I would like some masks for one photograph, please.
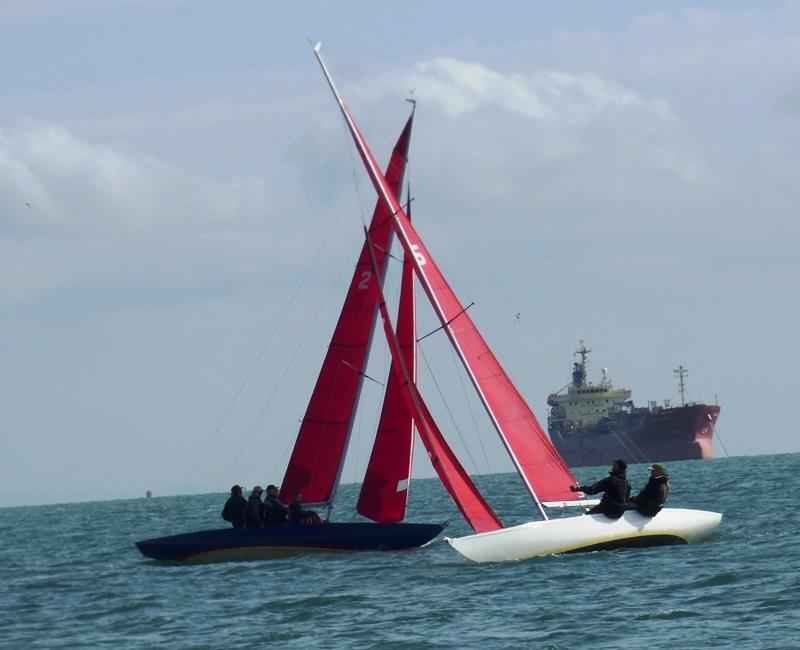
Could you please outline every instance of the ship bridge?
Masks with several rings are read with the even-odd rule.
[[[572,382],[566,387],[566,394],[560,391],[548,397],[548,404],[552,407],[547,424],[562,433],[569,433],[577,429],[594,424],[602,419],[618,413],[625,413],[631,405],[631,389],[615,389],[608,377],[607,369],[603,367],[600,385],[587,381],[587,357],[591,351],[582,342],[575,354],[580,356],[580,362],[573,363]]]

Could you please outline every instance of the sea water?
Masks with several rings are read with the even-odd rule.
[[[800,469],[800,454],[667,463],[673,484],[669,505],[724,512],[721,526],[706,543],[635,550],[604,551],[493,564],[471,564],[440,540],[422,549],[402,552],[318,553],[271,561],[201,565],[164,564],[143,558],[133,544],[135,540],[224,525],[219,515],[227,494],[215,494],[0,509],[0,645],[4,648],[418,648],[800,648],[800,522],[795,490]],[[413,482],[407,520],[421,522],[450,522],[445,534],[456,536],[470,532],[440,484],[434,479]],[[475,480],[507,525],[537,518],[515,474],[480,476]],[[352,521],[358,485],[343,486],[335,520]],[[602,478],[607,468],[581,468],[575,472],[582,483]],[[635,491],[647,481],[645,466],[631,466],[628,473]]]

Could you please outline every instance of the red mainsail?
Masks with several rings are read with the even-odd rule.
[[[393,218],[396,232],[406,254],[412,256],[415,271],[446,333],[459,356],[514,464],[541,513],[546,518],[540,501],[571,500],[575,496],[568,488],[576,483],[573,475],[554,448],[535,416],[498,361],[447,282],[430,253],[403,211],[387,180],[380,172],[374,158],[335,86],[316,47],[315,53],[343,114],[357,148],[380,199]]]
[[[303,502],[311,504],[330,504],[339,481],[366,365],[376,318],[375,294],[370,289],[373,271],[366,243],[360,254],[341,312],[298,434],[281,487],[279,498],[288,504],[296,491],[303,491]],[[370,225],[370,233],[376,249],[377,265],[382,283],[392,235],[391,217],[384,201],[378,201]],[[400,193],[406,166],[413,116],[412,112],[394,148],[386,172],[386,185],[395,197]]]
[[[387,523],[399,522],[404,520],[410,480],[414,433],[414,420],[402,392],[401,377],[394,372],[390,372],[375,440],[357,504],[357,513],[378,522]],[[414,279],[413,268],[406,255],[403,265],[396,332],[400,350],[412,380],[416,380],[416,353]]]
[[[378,303],[388,344],[392,355],[392,374],[401,390],[408,411],[414,412],[421,438],[434,468],[443,484],[466,520],[476,532],[486,532],[503,528],[501,521],[492,510],[471,480],[469,476],[452,451],[437,426],[416,386],[413,375],[406,363],[399,338],[393,329],[380,284],[376,280],[372,282],[378,295]],[[378,269],[374,249],[370,246],[374,268]],[[369,234],[365,232],[368,246],[370,243]]]

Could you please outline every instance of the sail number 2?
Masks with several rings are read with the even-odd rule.
[[[372,277],[372,270],[366,270],[361,273],[361,278],[359,284],[357,285],[357,289],[362,290],[366,290]]]
[[[361,274],[359,282],[357,286],[357,290],[364,290],[368,289],[370,280],[372,279],[373,274],[371,270],[364,270]],[[420,250],[418,244],[411,244],[410,247],[417,262],[420,266],[424,266],[427,262],[426,258]]]

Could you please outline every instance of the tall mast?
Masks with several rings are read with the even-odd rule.
[[[579,348],[575,351],[574,355],[580,355],[581,359],[580,363],[581,379],[580,384],[587,384],[587,365],[586,361],[591,349],[587,348],[584,343],[584,339],[579,341]]]
[[[340,109],[373,185],[392,218],[396,234],[414,266],[414,270],[450,342],[460,359],[492,423],[542,517],[547,518],[534,485],[534,480],[549,500],[571,497],[568,487],[575,480],[525,401],[504,370],[447,282],[424,243],[390,190],[331,77],[321,56],[318,43],[313,49]]]
[[[402,377],[390,369],[380,416],[372,449],[356,507],[358,513],[372,520],[383,523],[393,523],[404,520],[410,488],[415,428],[413,411],[406,402],[401,383]],[[401,285],[395,333],[411,381],[416,383],[416,341],[414,275],[408,256],[404,255],[401,276]],[[409,211],[410,197],[405,206]],[[373,244],[370,236],[369,245]]]
[[[679,379],[679,386],[681,397],[681,405],[685,407],[685,387],[686,389],[685,380],[686,376],[688,376],[688,370],[681,365],[673,371],[674,376]]]
[[[306,503],[332,508],[341,477],[345,454],[353,428],[354,418],[366,368],[377,315],[377,308],[370,287],[374,271],[365,242],[359,257],[327,351],[311,396],[282,482],[279,498],[288,503],[295,491],[302,491]],[[384,276],[393,231],[388,210],[382,201],[378,200],[370,224],[371,236],[377,248],[379,280]],[[412,112],[393,150],[385,173],[391,193],[400,195],[406,163],[413,116]]]

